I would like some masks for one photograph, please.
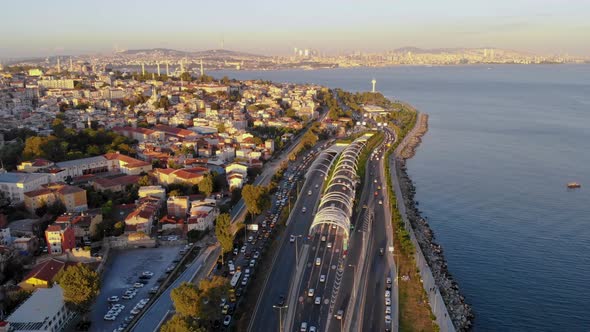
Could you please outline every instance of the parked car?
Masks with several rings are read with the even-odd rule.
[[[229,326],[231,321],[231,317],[230,315],[226,315],[224,318],[223,323],[224,326]]]

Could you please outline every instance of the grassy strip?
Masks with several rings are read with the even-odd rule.
[[[427,295],[422,285],[420,275],[416,266],[414,255],[415,249],[397,206],[397,202],[390,171],[389,158],[396,148],[411,129],[416,124],[416,116],[413,116],[409,122],[403,129],[396,126],[393,127],[396,132],[396,141],[385,154],[385,167],[387,182],[387,188],[389,195],[389,203],[392,213],[392,222],[394,230],[394,245],[397,249],[395,254],[399,277],[406,275],[410,279],[406,281],[399,280],[399,307],[400,331],[438,331],[439,327],[435,322],[436,317],[433,315],[427,299]]]

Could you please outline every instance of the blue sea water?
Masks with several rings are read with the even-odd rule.
[[[416,198],[445,252],[449,267],[467,300],[475,308],[475,331],[590,331],[590,191],[590,65],[493,65],[478,66],[363,68],[308,71],[293,70],[277,71],[223,71],[211,73],[216,77],[227,76],[240,79],[264,79],[279,82],[309,82],[352,91],[368,91],[372,77],[377,80],[377,89],[388,97],[404,100],[430,115],[429,129],[415,157],[408,162],[408,170],[417,188]],[[578,190],[566,190],[566,182],[579,181],[583,187]]]

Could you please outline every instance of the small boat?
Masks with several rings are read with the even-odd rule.
[[[581,186],[581,184],[576,182],[571,182],[567,184],[567,187],[573,189],[582,187]]]

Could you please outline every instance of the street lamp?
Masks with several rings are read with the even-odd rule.
[[[274,310],[275,309],[279,309],[279,331],[281,332],[283,331],[282,314],[282,310],[288,308],[288,305],[279,306],[275,305],[273,305]]]

